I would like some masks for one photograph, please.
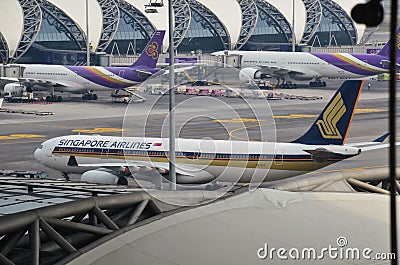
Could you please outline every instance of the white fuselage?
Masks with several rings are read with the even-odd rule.
[[[58,65],[43,65],[37,64],[31,65],[27,64],[25,65],[20,65],[24,68],[21,80],[24,85],[32,87],[35,90],[48,90],[52,88],[57,92],[83,93],[91,91],[110,91],[113,89],[129,87],[139,83],[139,81],[126,78],[127,73],[133,71],[127,67],[120,67],[116,73],[108,70],[113,68],[95,66],[87,67],[83,66],[77,67],[73,67]]]
[[[176,139],[176,146],[177,176],[178,183],[202,183],[210,181],[245,182],[256,181],[261,182],[282,179],[318,169],[352,156],[359,154],[360,150],[353,147],[329,145],[325,146],[306,145],[294,143],[255,142],[241,141],[183,139]],[[151,168],[168,169],[168,151],[169,141],[165,138],[143,138],[74,135],[54,138],[45,142],[35,152],[34,157],[48,167],[67,173],[82,173],[87,171],[104,167],[108,165],[132,166],[142,165]],[[303,150],[312,150],[322,148],[340,155],[322,162],[316,162],[310,154]],[[68,166],[67,163],[71,156],[75,157],[78,163],[86,166]],[[207,178],[200,173],[205,172],[211,177]],[[195,177],[202,175],[201,179]]]
[[[281,52],[259,51],[229,51],[229,55],[240,55],[241,59],[241,68],[253,67],[259,69],[266,74],[277,77],[281,76],[298,80],[307,80],[315,78],[358,78],[375,75],[389,71],[381,62],[388,58],[377,55],[340,53],[322,54],[316,54],[305,52]],[[224,55],[224,52],[216,52],[212,55],[219,56]]]

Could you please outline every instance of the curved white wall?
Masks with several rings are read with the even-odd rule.
[[[351,17],[351,11],[354,6],[360,3],[364,3],[367,1],[361,0],[335,0],[334,2],[336,3],[345,10],[347,14]],[[364,33],[366,27],[364,24],[360,24],[354,23],[355,26],[357,31],[357,35],[358,39],[357,38],[357,43],[359,43]]]
[[[196,0],[205,6],[217,16],[227,29],[230,35],[232,47],[236,44],[239,39],[240,34],[240,30],[242,26],[241,11],[240,6],[236,0],[214,1],[216,0]],[[231,19],[233,18],[239,18],[237,19]]]
[[[300,43],[302,37],[304,32],[304,26],[306,22],[306,9],[304,5],[302,0],[294,0],[295,11],[294,22],[294,30],[297,44]],[[269,3],[279,10],[280,12],[287,20],[292,26],[293,22],[293,4],[292,6],[293,1],[287,1],[289,0],[284,1],[280,0],[266,0],[268,1],[265,1]]]
[[[86,29],[86,15],[85,2],[87,1],[81,0],[67,0],[69,1],[61,0],[47,0],[62,10],[74,21],[79,25],[85,34],[87,34]],[[96,49],[101,36],[102,26],[102,12],[100,6],[96,0],[88,0],[89,6],[89,40],[92,44],[94,50]]]
[[[2,18],[0,25],[0,31],[5,38],[9,47],[9,56],[13,55],[18,47],[21,35],[23,31],[23,14],[21,6],[17,0],[1,0],[0,17]]]

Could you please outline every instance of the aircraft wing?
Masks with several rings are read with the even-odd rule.
[[[388,143],[380,144],[374,143],[376,144],[364,146],[360,146],[360,148],[362,152],[376,150],[384,148],[388,148],[390,144]],[[395,145],[398,146],[400,145],[400,142],[396,142]],[[351,144],[350,146],[352,146]]]
[[[383,66],[389,66],[390,65],[390,61],[388,60],[382,60],[380,61]],[[397,67],[400,67],[400,64],[398,63],[396,63]]]
[[[148,161],[134,162],[129,161],[118,163],[104,163],[82,164],[78,163],[75,158],[71,157],[68,163],[68,166],[88,167],[97,168],[103,168],[111,170],[121,170],[121,168],[130,167],[137,167],[141,172],[151,171],[152,169],[156,169],[161,172],[163,171],[167,172],[169,169],[169,164],[162,162],[146,162]],[[200,178],[205,179],[214,178],[211,174],[203,170],[198,169],[187,165],[180,165],[175,168],[177,174],[195,178]]]
[[[18,78],[12,77],[0,77],[0,80],[5,81],[7,83],[14,83],[19,81]]]
[[[42,79],[30,78],[18,78],[18,81],[22,84],[26,86],[33,86],[35,85],[48,86],[67,87],[69,87],[69,85],[65,83],[58,81]]]
[[[142,75],[146,75],[150,76],[154,74],[153,73],[149,71],[138,69],[132,69],[132,71],[134,71]]]
[[[362,142],[349,144],[345,144],[345,146],[358,147],[362,150],[360,151],[368,151],[380,149],[389,147],[389,143],[382,143],[389,137],[389,133],[385,133],[385,134],[370,142]],[[400,145],[400,142],[396,142],[396,146]]]
[[[261,70],[263,73],[273,75],[284,75],[288,74],[293,75],[304,75],[307,73],[299,71],[282,67],[273,66],[262,64],[264,65],[258,65],[258,66]]]

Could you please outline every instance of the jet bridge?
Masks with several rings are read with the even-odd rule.
[[[0,77],[15,78],[22,78],[23,76],[23,72],[25,68],[21,65],[11,64],[0,65]]]

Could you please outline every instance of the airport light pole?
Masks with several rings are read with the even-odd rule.
[[[88,0],[86,0],[86,39],[87,37],[86,43],[86,47],[87,51],[86,52],[87,62],[87,66],[90,66],[90,51],[89,34],[89,9]]]
[[[175,155],[175,116],[174,112],[175,102],[174,79],[174,51],[173,34],[174,30],[173,25],[173,0],[168,0],[169,34],[169,59],[170,57],[169,68],[170,73],[169,80],[169,124],[169,166],[170,186],[170,190],[176,190],[176,179],[175,160],[176,162]]]
[[[295,0],[293,0],[292,3],[292,52],[295,52],[295,24],[294,26],[295,20]]]
[[[397,195],[396,189],[398,185],[397,179],[396,166],[397,162],[396,157],[396,85],[397,59],[397,45],[398,41],[396,33],[397,26],[398,4],[396,0],[391,0],[391,7],[390,30],[390,64],[389,68],[390,72],[389,95],[389,131],[390,133],[389,138],[390,144],[389,148],[390,190],[390,223],[391,227],[390,231],[391,251],[396,257],[390,261],[392,265],[397,265],[398,263],[397,229],[397,206],[396,199]]]

